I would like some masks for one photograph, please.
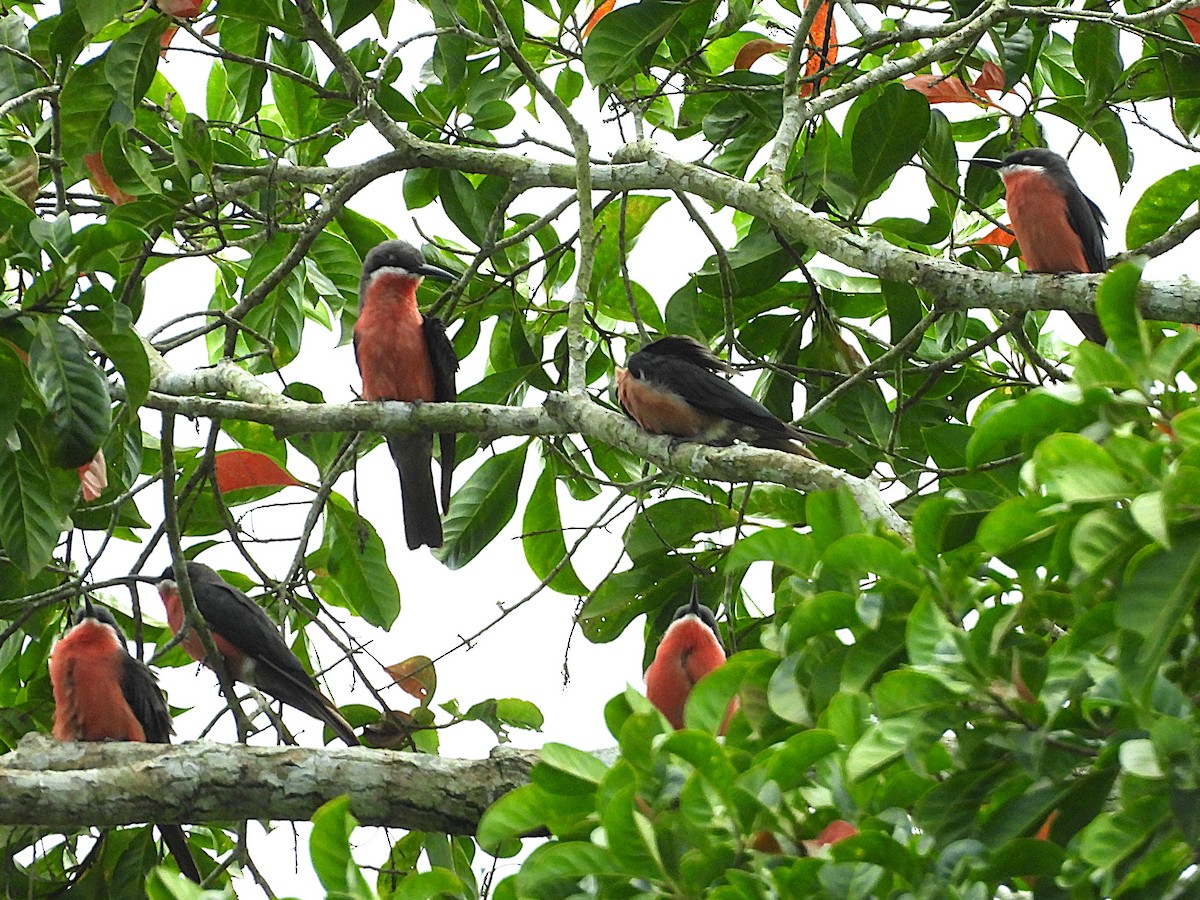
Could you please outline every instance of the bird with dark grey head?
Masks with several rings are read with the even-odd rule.
[[[625,368],[618,368],[616,374],[617,397],[623,411],[648,433],[725,446],[736,439],[757,446],[808,456],[812,455],[796,442],[819,441],[837,446],[847,446],[844,441],[784,423],[758,401],[743,392],[721,375],[729,368],[705,346],[687,336],[667,336],[648,344],[629,357]]]
[[[395,400],[413,403],[454,401],[457,397],[455,380],[459,362],[441,319],[422,314],[417,303],[417,289],[424,277],[453,281],[452,274],[426,263],[420,249],[395,239],[374,247],[365,258],[360,282],[358,319],[354,329],[354,349],[363,384],[362,397],[366,400]],[[399,474],[407,547],[442,547],[443,533],[432,469],[432,434],[411,434],[386,439]],[[440,495],[442,510],[448,510],[455,459],[455,434],[440,434],[439,441],[441,472]]]
[[[125,636],[110,611],[94,604],[85,594],[83,607],[75,614],[72,627],[55,645],[50,655],[49,670],[55,704],[52,734],[59,741],[124,741],[169,743],[173,730],[173,721],[166,701],[154,675],[147,666],[128,652]],[[173,825],[156,825],[182,874],[197,883],[202,880],[181,826]]]
[[[700,602],[698,590],[693,586],[690,602],[677,608],[671,623],[656,649],[655,656],[644,676],[647,698],[667,719],[673,727],[679,729],[685,727],[684,716],[687,701],[694,686],[703,677],[723,664],[726,657],[715,616],[711,610]],[[725,723],[736,709],[736,700],[730,707]]]
[[[313,678],[291,650],[265,611],[245,594],[224,580],[216,571],[201,563],[187,562],[187,573],[197,609],[207,625],[230,677],[254,687],[324,722],[348,745],[359,745],[358,738],[335,704],[318,689]],[[160,577],[157,586],[165,608],[170,629],[176,635],[183,626],[185,615],[173,565],[168,566]],[[209,666],[200,637],[192,630],[181,642],[181,647],[194,659]]]
[[[1106,219],[1098,206],[1083,193],[1063,157],[1047,149],[1035,148],[1013,153],[1001,160],[974,158],[971,163],[998,170],[1005,187],[1008,215],[1027,271],[1037,273],[1100,273],[1108,268],[1103,245]],[[1107,338],[1098,317],[1085,313],[1070,313],[1072,320],[1088,340],[1103,345]]]

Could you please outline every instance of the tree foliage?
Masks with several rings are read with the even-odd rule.
[[[552,833],[494,896],[991,896],[1010,888],[1047,896],[1192,896],[1199,764],[1195,702],[1200,428],[1194,408],[1200,293],[1192,282],[1143,282],[1139,260],[1099,277],[1020,276],[995,173],[962,161],[1046,144],[1095,150],[1123,186],[1134,176],[1133,137],[1145,167],[1169,144],[1192,149],[1200,126],[1200,14],[1183,3],[798,3],[794,0],[653,0],[586,7],[570,0],[232,0],[64,1],[58,9],[17,1],[0,20],[0,502],[0,732],[6,746],[52,719],[46,657],[73,600],[117,541],[141,541],[135,571],[165,542],[194,552],[231,542],[308,660],[308,630],[330,605],[384,630],[401,621],[395,524],[365,520],[344,476],[388,431],[455,430],[462,463],[439,557],[451,570],[467,566],[506,528],[519,528],[526,563],[545,589],[581,598],[577,624],[589,641],[610,642],[644,617],[648,656],[692,583],[721,614],[734,657],[693,692],[688,729],[676,733],[635,693],[613,699],[605,714],[622,752],[611,766],[563,746],[547,747],[529,785],[503,798],[481,823],[480,846],[505,856],[534,828]],[[355,203],[402,172],[404,206],[426,230],[426,257],[461,276],[445,294],[422,287],[422,304],[444,318],[471,379],[454,409],[354,410],[326,402],[310,343],[321,329],[349,340],[363,256],[409,224],[368,218]],[[707,450],[648,437],[610,410],[612,373],[648,336],[686,333],[714,347],[774,414],[849,441],[847,448],[814,446],[817,462],[746,448]],[[23,829],[6,836],[4,886],[23,895],[141,881],[154,863],[149,830],[123,829],[97,843],[39,844]],[[383,746],[438,750],[432,724],[471,718],[504,730],[541,726],[536,706],[513,698],[433,710],[431,669],[412,659],[390,674],[418,701],[410,710],[346,709]],[[397,839],[378,890],[396,896],[477,896],[474,841],[416,832]],[[1160,257],[1184,243],[1200,224],[1195,166],[1163,173],[1134,203],[1120,258]],[[279,502],[284,489],[306,506],[287,572],[264,572],[241,515]],[[362,896],[370,890],[346,853],[348,810],[328,807],[314,830],[313,860],[327,890]],[[580,574],[590,534],[616,520],[624,530],[621,552],[598,581]],[[189,109],[161,62],[186,53],[203,58],[204,102]],[[1106,348],[1063,340],[1058,312],[1096,309],[1111,339]],[[213,280],[193,298],[146,288],[199,256]],[[856,835],[804,854],[833,820],[852,822]],[[177,415],[204,420],[200,447],[174,438]],[[206,829],[209,853],[232,854],[236,832]],[[733,694],[741,705],[723,744],[713,737]],[[168,643],[132,609],[138,640]],[[305,486],[292,470],[303,458],[320,480]],[[149,884],[156,897],[176,890],[161,872]]]

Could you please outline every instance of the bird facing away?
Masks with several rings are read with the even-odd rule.
[[[617,396],[623,411],[647,432],[719,445],[732,443],[736,439],[756,446],[811,456],[797,441],[815,440],[845,447],[845,442],[784,423],[759,402],[740,390],[718,373],[727,371],[727,366],[705,346],[687,336],[667,336],[652,342],[631,355],[625,368],[617,368]]]
[[[210,566],[188,561],[187,572],[198,611],[206,622],[231,678],[253,686],[279,700],[323,721],[347,744],[353,746],[359,743],[353,730],[332,701],[323,695],[264,611],[241,591],[226,582]],[[173,566],[168,566],[159,578],[158,589],[166,609],[169,628],[177,635],[184,623],[184,612]],[[180,643],[191,658],[209,665],[199,636],[191,631]]]
[[[455,373],[459,363],[441,320],[421,313],[417,305],[417,289],[424,277],[453,280],[451,274],[426,263],[419,249],[396,239],[373,247],[364,261],[359,290],[359,315],[354,330],[354,350],[363,385],[362,396],[364,400],[380,400],[452,402],[456,399]],[[400,478],[406,538],[409,550],[424,545],[435,548],[443,545],[443,535],[432,471],[432,434],[410,434],[386,438]],[[455,459],[455,434],[442,434],[438,436],[441,456],[441,509],[448,510]]]
[[[667,719],[674,728],[683,728],[686,703],[693,687],[700,679],[723,664],[726,658],[713,612],[699,602],[698,591],[693,587],[691,601],[677,609],[671,623],[658,646],[653,660],[645,673],[646,697]],[[731,703],[730,714],[737,707]]]
[[[168,743],[173,732],[173,722],[165,699],[154,675],[146,665],[128,653],[125,637],[108,609],[97,607],[85,596],[83,608],[76,614],[72,628],[56,643],[51,653],[49,664],[55,707],[52,736],[60,741],[126,741]],[[202,880],[181,827],[177,825],[157,825],[159,830],[180,871],[197,884]]]
[[[1042,147],[1012,153],[1001,161],[976,157],[971,162],[998,170],[1005,187],[1008,214],[1027,271],[1038,273],[1100,273],[1108,268],[1103,243],[1106,219],[1095,203],[1083,193],[1062,156]],[[1072,319],[1088,340],[1103,345],[1107,340],[1097,316],[1084,313],[1070,313]]]

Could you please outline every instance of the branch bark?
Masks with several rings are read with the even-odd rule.
[[[0,758],[0,825],[29,825],[66,829],[86,825],[107,826],[149,822],[182,824],[249,819],[305,821],[326,801],[349,793],[352,811],[362,824],[473,835],[484,810],[501,795],[526,783],[537,752],[497,748],[490,759],[470,760],[366,748],[324,749],[251,746],[198,741],[175,744],[57,742],[42,734],[29,734],[15,751]]]

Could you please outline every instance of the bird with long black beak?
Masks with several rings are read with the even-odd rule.
[[[324,722],[348,745],[359,745],[358,738],[335,704],[321,692],[300,661],[290,649],[266,613],[245,594],[225,581],[216,571],[201,563],[187,562],[187,573],[197,608],[208,627],[230,677],[253,687]],[[173,566],[168,566],[160,576],[157,586],[166,610],[169,627],[175,635],[183,628],[185,615]],[[190,631],[180,643],[190,657],[211,667],[198,634]]]
[[[55,645],[50,655],[49,668],[55,704],[52,736],[61,741],[124,741],[169,743],[173,730],[172,717],[156,678],[147,666],[128,652],[125,636],[108,610],[94,605],[85,594],[83,607],[75,614],[72,627]],[[198,884],[202,880],[181,826],[172,824],[156,826],[182,874]]]
[[[652,342],[630,356],[625,367],[616,370],[617,397],[623,411],[648,433],[725,446],[737,440],[757,446],[812,457],[798,442],[817,441],[845,447],[844,441],[784,423],[758,401],[743,392],[719,374],[728,371],[728,367],[705,346],[687,336],[667,336]]]
[[[1104,251],[1105,217],[1096,204],[1082,192],[1063,157],[1047,149],[1036,148],[1013,153],[1001,160],[973,158],[971,163],[998,170],[1005,187],[1008,216],[1027,271],[1035,273],[1099,273],[1106,270],[1107,262]],[[1107,337],[1097,316],[1086,313],[1070,313],[1072,320],[1088,340],[1103,345]]]
[[[354,330],[354,349],[363,384],[362,397],[366,400],[395,400],[413,403],[454,401],[457,397],[455,378],[459,363],[442,320],[421,313],[417,303],[417,289],[424,277],[453,281],[452,274],[426,263],[419,249],[395,239],[375,246],[364,259],[359,291],[359,314]],[[443,546],[443,534],[432,470],[432,434],[410,434],[386,439],[400,477],[406,538],[409,550],[424,545],[433,548]],[[449,508],[455,457],[455,434],[440,434],[439,441],[441,472],[440,498],[443,511]]]
[[[692,689],[699,680],[725,662],[726,657],[714,613],[700,602],[698,590],[693,586],[690,602],[677,608],[672,621],[656,649],[655,656],[645,673],[646,697],[667,719],[673,727],[679,729],[685,727],[684,712]],[[737,707],[731,703],[730,714]]]

